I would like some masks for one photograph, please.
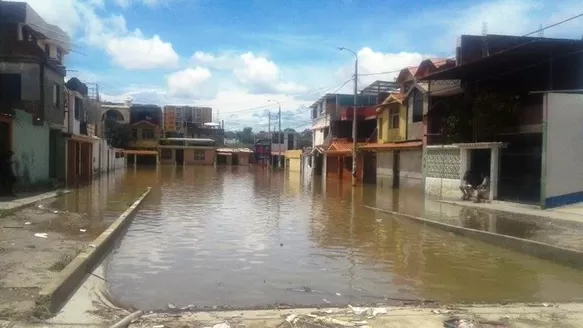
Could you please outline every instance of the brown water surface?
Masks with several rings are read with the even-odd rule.
[[[113,298],[125,305],[146,309],[165,309],[169,303],[178,306],[249,308],[288,304],[296,306],[370,304],[393,299],[423,299],[443,302],[564,301],[576,300],[583,295],[583,274],[579,271],[473,240],[456,236],[399,218],[366,209],[363,205],[387,207],[417,215],[425,213],[425,202],[419,190],[390,191],[373,186],[357,187],[353,193],[350,183],[312,181],[295,173],[269,173],[261,169],[242,167],[163,167],[156,169],[129,169],[123,178],[116,182],[120,205],[139,194],[149,185],[152,189],[125,235],[107,261],[106,278]]]

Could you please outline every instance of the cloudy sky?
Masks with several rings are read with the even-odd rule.
[[[337,91],[351,93],[351,82],[341,87],[350,77],[353,69],[353,54],[339,51],[336,47],[346,47],[358,52],[360,73],[367,74],[398,70],[406,66],[415,66],[426,57],[453,57],[457,35],[463,34],[481,34],[483,22],[487,22],[488,33],[521,35],[583,12],[583,0],[496,0],[492,1],[390,0],[26,0],[30,5],[50,23],[59,25],[73,37],[73,51],[65,60],[71,75],[87,82],[99,83],[103,99],[120,100],[129,97],[141,103],[198,105],[211,106],[230,130],[252,125],[255,130],[267,130],[268,110],[275,111],[277,106],[267,100],[279,100],[284,111],[282,126],[300,129],[309,125],[309,113],[306,108],[324,93]],[[583,18],[545,31],[545,36],[581,38],[583,34]],[[377,80],[392,80],[396,73],[361,76],[358,81],[362,87]]]

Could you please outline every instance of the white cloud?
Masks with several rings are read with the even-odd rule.
[[[115,0],[116,4],[123,8],[127,8],[132,5],[135,4],[142,4],[147,6],[152,7],[163,4],[167,4],[172,0]]]
[[[199,64],[203,64],[215,70],[230,70],[233,75],[242,87],[246,88],[252,93],[293,93],[305,91],[306,87],[295,82],[284,80],[281,73],[280,69],[274,61],[270,60],[266,57],[249,52],[239,54],[233,53],[223,53],[218,55],[197,51],[192,57],[193,62]]]
[[[385,53],[374,50],[368,47],[364,47],[358,51],[359,67],[359,89],[362,89],[377,80],[392,81],[397,77],[401,69],[410,66],[418,66],[423,59],[432,57],[431,55],[414,52]],[[338,76],[348,76],[354,73],[354,64],[347,64],[339,70]],[[348,84],[339,91],[342,92],[351,92],[352,85]],[[385,74],[377,74],[375,73],[390,72]],[[374,75],[365,75],[367,74],[376,74]]]
[[[202,82],[205,82],[211,78],[211,73],[208,69],[200,67],[196,67],[194,68],[188,68],[184,70],[176,72],[168,76],[167,81],[168,91],[171,96],[192,97],[201,97],[200,91]]]
[[[110,57],[113,63],[122,68],[130,70],[138,70],[160,68],[172,68],[177,67],[180,58],[169,42],[165,42],[157,35],[149,37],[143,35],[139,29],[128,31],[125,19],[121,14],[101,15],[97,12],[103,5],[103,0],[26,0],[48,23],[60,26],[68,33],[88,45],[103,49]],[[147,5],[165,1],[143,0]]]
[[[240,55],[242,64],[241,66],[233,70],[233,72],[240,82],[251,87],[251,88],[256,89],[268,90],[273,88],[274,84],[278,82],[279,76],[279,70],[276,64],[264,57],[256,56],[251,52]]]
[[[144,38],[139,31],[129,36],[113,38],[106,43],[106,51],[110,56],[114,64],[129,70],[144,70],[158,68],[174,68],[178,66],[179,60],[179,56],[174,50],[171,43],[162,41],[158,35],[148,38]]]

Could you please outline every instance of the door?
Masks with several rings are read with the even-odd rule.
[[[175,156],[176,154],[175,160],[177,165],[183,165],[184,163],[184,149],[176,149],[176,151]]]
[[[399,188],[400,184],[400,151],[394,149],[393,154],[393,188]]]

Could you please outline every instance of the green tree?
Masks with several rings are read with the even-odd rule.
[[[311,147],[312,145],[312,133],[313,133],[311,129],[304,129],[299,135],[299,139],[298,146],[301,148],[307,147]]]
[[[132,134],[131,127],[127,125],[119,123],[113,120],[106,120],[104,124],[104,128],[105,138],[112,147],[119,148],[127,148],[129,144],[133,139]]]
[[[239,131],[236,133],[240,143],[245,144],[253,144],[255,140],[254,139],[254,134],[251,127],[246,127],[241,131]]]

